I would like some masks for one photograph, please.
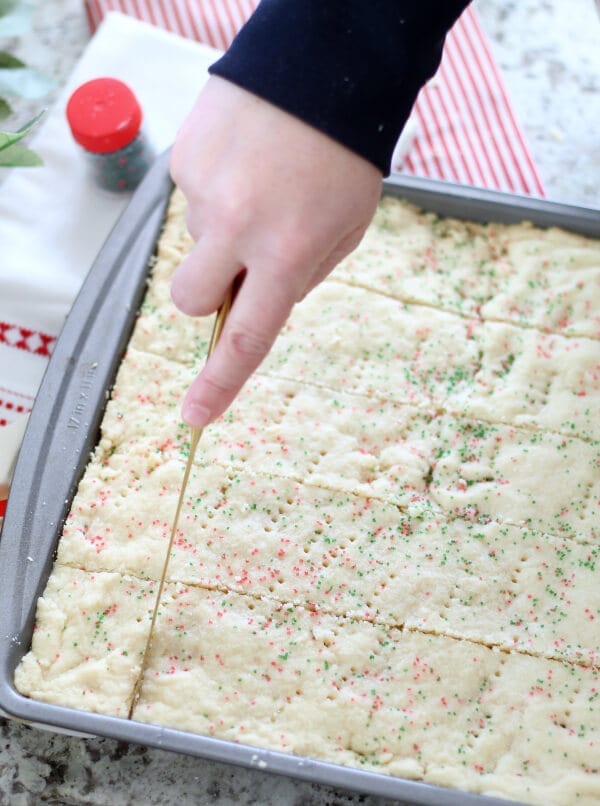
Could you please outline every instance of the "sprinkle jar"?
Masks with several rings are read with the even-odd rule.
[[[116,192],[133,190],[138,185],[152,163],[154,155],[142,130],[142,110],[138,101],[131,89],[121,81],[113,78],[98,78],[83,84],[72,94],[67,104],[66,115],[74,139],[84,150],[88,158],[96,184],[103,189]]]

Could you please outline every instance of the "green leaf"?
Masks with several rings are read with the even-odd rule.
[[[0,37],[19,37],[26,33],[30,30],[33,8],[29,3],[21,2],[17,0],[0,0]]]
[[[40,113],[15,132],[4,132],[0,131],[0,151],[7,149],[27,135],[34,127],[45,113],[43,109]]]
[[[18,0],[0,0],[0,17],[4,17],[13,11],[17,5]]]
[[[14,144],[0,152],[0,167],[30,167],[43,165],[41,158],[32,150],[20,144]]]
[[[13,55],[6,51],[0,51],[0,69],[12,69],[26,67],[25,63]]]
[[[3,120],[12,114],[12,109],[9,103],[4,99],[0,97],[0,120]]]
[[[41,97],[46,94],[55,86],[55,82],[34,69],[26,68],[13,68],[0,70],[0,92],[12,95],[16,95],[28,99]]]

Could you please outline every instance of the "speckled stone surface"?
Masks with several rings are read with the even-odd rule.
[[[100,739],[85,740],[56,735],[3,721],[0,725],[0,805],[5,806],[36,806],[41,803],[57,806],[91,805],[96,806],[170,806],[204,806],[211,803],[220,806],[334,806],[382,806],[391,802],[384,799],[343,792],[280,777],[119,742]]]
[[[591,0],[478,0],[475,4],[503,74],[507,88],[550,199],[600,208],[600,139],[597,132],[600,119],[600,18]],[[33,806],[37,804],[106,804],[189,805],[214,804],[320,806],[384,806],[384,799],[348,793],[251,771],[103,739],[87,740],[57,735],[0,719],[0,805],[5,806]],[[56,80],[56,92],[65,80],[89,38],[82,0],[37,0],[33,31],[19,42],[1,43]],[[23,122],[39,108],[39,102],[17,102],[10,126]],[[52,103],[52,93],[44,102]]]
[[[475,6],[490,40],[518,120],[524,130],[529,147],[540,172],[548,199],[593,207],[600,207],[600,138],[598,134],[600,123],[600,19],[595,0],[477,0]]]

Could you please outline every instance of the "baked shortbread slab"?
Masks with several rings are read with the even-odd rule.
[[[593,665],[600,658],[600,635],[593,629],[594,615],[600,607],[600,592],[595,575],[598,547],[495,521],[449,517],[418,501],[404,510],[385,501],[274,476],[254,474],[211,463],[192,470],[168,569],[170,580],[317,607],[336,615],[439,632],[488,644]],[[116,452],[102,464],[92,463],[86,472],[59,546],[59,560],[90,571],[124,572],[157,580],[162,568],[183,474],[183,460],[169,460],[150,469],[147,450]]]
[[[66,566],[56,563],[43,596],[39,599],[31,651],[26,655],[16,671],[15,682],[18,688],[37,700],[127,718],[135,684],[141,670],[141,661],[148,634],[158,585],[153,581],[106,571],[92,572]]]
[[[135,719],[189,730],[260,747],[276,747],[294,754],[486,793],[502,792],[546,803],[559,803],[563,793],[578,791],[580,801],[591,805],[599,793],[598,782],[586,773],[597,763],[599,670],[513,653],[498,652],[483,645],[356,620],[340,619],[317,611],[260,599],[178,585],[169,586],[161,603],[161,615]]]
[[[598,546],[600,356],[595,305],[598,244],[560,231],[441,220],[394,200],[384,200],[362,246],[293,312],[268,359],[224,416],[206,430],[198,450],[172,548],[152,651],[134,718],[268,748],[538,804],[596,803],[600,797],[597,761],[600,588],[597,584]],[[104,418],[100,441],[79,486],[58,549],[57,561],[39,606],[33,645],[16,673],[18,690],[38,699],[125,717],[131,703],[189,448],[189,432],[178,419],[183,395],[206,355],[213,320],[184,317],[175,310],[168,292],[173,272],[192,246],[185,232],[182,197],[175,192],[141,312]]]

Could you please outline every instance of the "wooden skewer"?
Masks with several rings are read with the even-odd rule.
[[[136,681],[128,714],[128,719],[132,718],[133,712],[140,696],[150,651],[153,635],[165,582],[173,543],[196,450],[204,429],[200,428],[191,428],[190,447],[178,501],[165,557],[162,570],[149,630],[142,658],[140,670]],[[232,288],[228,293],[217,313],[208,349],[207,358],[211,355],[219,339],[232,304],[234,292]]]

